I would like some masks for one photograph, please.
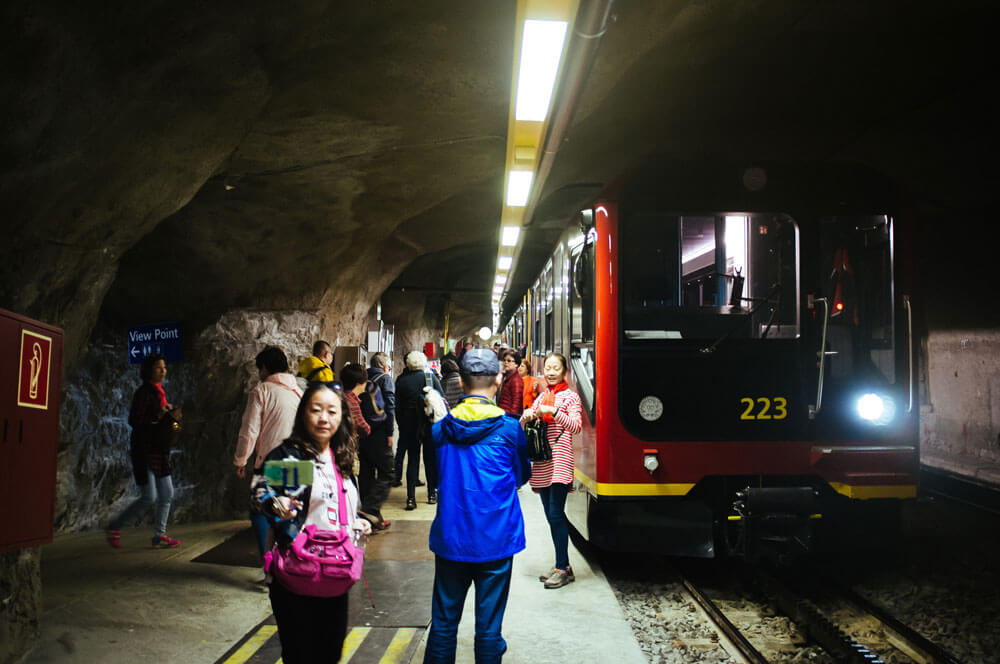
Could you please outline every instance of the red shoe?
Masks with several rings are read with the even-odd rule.
[[[113,548],[120,548],[121,544],[120,530],[116,529],[108,529],[106,532],[106,536],[108,544]]]
[[[171,538],[165,534],[160,536],[154,536],[152,539],[152,544],[153,548],[165,549],[177,547],[180,543],[179,541]]]

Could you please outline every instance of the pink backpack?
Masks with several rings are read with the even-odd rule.
[[[319,597],[333,597],[346,593],[362,575],[364,550],[353,543],[345,518],[347,508],[343,483],[339,470],[333,468],[337,479],[338,509],[340,527],[336,530],[318,530],[314,524],[308,525],[295,537],[290,546],[283,549],[276,544],[270,553],[265,555],[265,566],[284,587],[295,594]]]

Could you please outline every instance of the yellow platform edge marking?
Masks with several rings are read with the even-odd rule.
[[[277,625],[262,625],[238,650],[225,660],[223,664],[243,664],[249,660],[265,642],[266,642],[277,632]]]
[[[371,627],[356,627],[351,629],[344,641],[341,658],[342,664],[347,664],[351,659],[371,630]]]
[[[379,664],[397,664],[401,663],[409,645],[415,635],[417,630],[413,628],[399,628],[386,650],[384,656],[380,659]]]

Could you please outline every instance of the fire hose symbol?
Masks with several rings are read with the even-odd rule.
[[[42,348],[40,343],[34,342],[32,350],[33,355],[30,361],[30,371],[29,398],[33,400],[37,398],[38,394],[39,381],[42,365]]]

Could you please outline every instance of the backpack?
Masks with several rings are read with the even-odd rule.
[[[370,423],[379,423],[384,422],[387,418],[387,414],[385,411],[385,402],[381,390],[375,380],[370,380],[366,382],[364,394],[363,392],[361,402],[362,413],[365,419]]]
[[[316,380],[317,375],[324,370],[330,370],[332,375],[333,371],[332,368],[325,364],[320,365],[322,366],[314,368],[305,378],[308,388],[318,384],[322,384],[336,391],[341,391],[341,386],[337,380],[325,381]]]

